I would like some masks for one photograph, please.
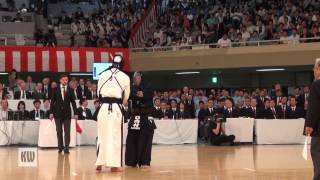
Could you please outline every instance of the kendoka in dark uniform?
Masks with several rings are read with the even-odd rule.
[[[156,127],[152,117],[153,97],[153,90],[150,84],[142,81],[140,73],[134,73],[134,83],[131,89],[131,93],[130,97],[131,103],[131,117],[128,124],[128,133],[126,141],[125,164],[132,167],[146,167],[150,166],[151,159],[152,143],[154,131]]]

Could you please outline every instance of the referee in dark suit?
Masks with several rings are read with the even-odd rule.
[[[51,99],[50,110],[51,114],[50,115],[50,119],[55,119],[56,128],[58,141],[59,155],[63,149],[65,154],[69,154],[70,135],[71,119],[71,111],[70,104],[71,102],[74,114],[76,114],[76,106],[75,97],[73,92],[72,94],[72,90],[68,87],[68,76],[63,74],[60,78],[60,82],[59,86],[54,89],[52,89]],[[65,145],[63,145],[63,126],[64,128],[65,137],[64,139]],[[78,119],[77,114],[73,118]]]
[[[317,58],[315,64],[314,69],[314,73],[315,81],[312,83],[311,88],[310,94],[308,99],[308,103],[307,114],[305,125],[305,134],[312,137],[311,142],[311,155],[313,163],[314,169],[314,176],[313,180],[319,180],[320,178],[320,124],[320,115],[319,111],[320,105],[320,58]]]

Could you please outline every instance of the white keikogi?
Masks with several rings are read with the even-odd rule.
[[[127,102],[130,94],[130,80],[129,76],[117,68],[112,68],[102,73],[98,81],[98,91],[102,98],[109,98],[124,99],[121,104],[117,103],[102,103],[97,118],[97,123],[98,135],[97,146],[98,150],[97,159],[95,164],[98,166],[117,167],[122,167],[122,135],[123,115],[121,109],[122,103]]]

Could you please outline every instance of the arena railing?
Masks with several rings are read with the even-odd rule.
[[[146,52],[152,52],[150,53],[157,52],[163,52],[193,50],[205,49],[218,48],[222,48],[217,43],[213,43],[211,44],[204,44],[184,45],[163,46],[155,47],[135,48],[131,48],[131,52],[137,53],[141,52],[145,53]],[[223,47],[226,48],[235,48],[253,46],[263,46],[281,44],[296,45],[302,43],[320,42],[320,37],[316,37],[312,38],[300,38],[298,42],[298,40],[290,40],[292,39],[282,40],[279,39],[275,40],[266,40],[256,41],[236,42],[232,42],[230,47]]]

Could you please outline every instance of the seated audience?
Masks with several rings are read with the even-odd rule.
[[[77,110],[78,119],[81,120],[92,119],[92,115],[91,110],[87,108],[88,104],[88,101],[85,99],[80,99],[79,103],[80,105],[80,106]]]
[[[26,105],[24,101],[19,101],[17,107],[18,105],[17,110],[14,114],[14,120],[28,120],[30,117],[29,113],[26,109]]]
[[[0,120],[4,121],[9,120],[14,120],[14,112],[10,109],[9,108],[8,100],[4,99],[2,99],[1,102],[0,116]]]
[[[297,105],[297,101],[295,97],[293,96],[291,96],[290,99],[290,107],[288,107],[287,111],[288,119],[296,119],[303,118],[305,117],[305,113],[303,108],[298,106]]]
[[[28,91],[26,89],[26,83],[23,81],[22,80],[19,84],[19,90],[14,93],[14,99],[18,99],[16,100],[20,99],[24,100],[26,99],[30,99],[32,98],[32,94]]]
[[[36,120],[45,119],[47,118],[46,113],[45,111],[40,109],[41,105],[41,101],[38,99],[37,99],[33,101],[34,109],[35,110],[30,111],[30,117],[32,120]]]

